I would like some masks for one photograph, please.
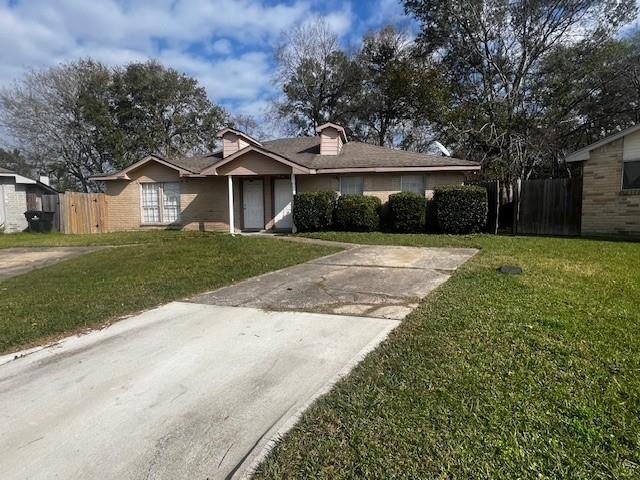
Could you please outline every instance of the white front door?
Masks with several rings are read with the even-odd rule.
[[[293,197],[292,192],[292,185],[290,179],[276,179],[274,182],[274,206],[275,210],[274,221],[276,229],[291,229],[293,224],[292,217],[292,201]]]
[[[263,184],[261,179],[252,180],[246,179],[243,182],[243,209],[244,229],[251,230],[260,230],[264,228],[264,216],[263,193]]]

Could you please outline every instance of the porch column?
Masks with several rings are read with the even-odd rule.
[[[292,195],[292,233],[296,233],[297,230],[295,224],[293,217],[293,198],[296,194],[296,179],[295,174],[292,169],[291,177]]]
[[[233,180],[231,174],[228,177],[228,194],[229,216],[229,231],[232,235],[235,231],[234,224],[234,208],[233,185]]]

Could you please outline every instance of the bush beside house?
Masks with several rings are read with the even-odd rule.
[[[325,230],[331,226],[337,195],[336,191],[321,191],[315,192],[298,193],[294,196],[293,211],[294,220],[296,227],[299,231],[306,232]]]
[[[391,230],[396,232],[411,233],[424,231],[426,219],[426,200],[424,196],[411,192],[399,192],[401,193],[390,194],[388,202],[388,225]]]
[[[488,201],[486,188],[472,185],[450,185],[437,188],[434,196],[437,212],[438,227],[445,233],[472,233],[480,231],[486,224],[488,211]]]
[[[380,226],[380,220],[379,211],[381,207],[381,202],[379,198],[371,196],[366,196],[354,194],[342,195],[338,198],[334,214],[334,223],[335,227],[341,230],[352,231],[362,231],[366,232],[378,230]]]
[[[326,191],[302,193],[294,195],[293,215],[296,228],[302,232],[310,232],[332,229],[351,231],[373,231],[381,229],[392,232],[406,232],[441,231],[445,233],[471,233],[481,231],[487,222],[488,204],[486,188],[478,186],[451,185],[437,188],[433,199],[428,201],[423,196],[409,192],[396,193],[389,196],[389,201],[383,205],[378,197],[349,194],[338,197],[335,191]]]

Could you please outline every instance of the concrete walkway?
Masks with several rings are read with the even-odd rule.
[[[305,408],[382,341],[400,323],[393,319],[405,316],[420,298],[447,279],[454,269],[476,252],[471,250],[360,246],[310,262],[261,276],[182,302],[175,302],[116,323],[103,330],[67,339],[55,346],[39,350],[14,360],[13,355],[0,358],[0,462],[3,479],[101,478],[106,479],[219,479],[247,477],[267,452],[272,442],[291,427]]]
[[[0,281],[10,277],[22,274],[35,269],[40,268],[81,255],[92,252],[105,247],[20,247],[18,248],[10,248],[0,249]]]

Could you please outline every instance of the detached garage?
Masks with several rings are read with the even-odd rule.
[[[579,162],[583,165],[582,235],[595,235],[640,236],[640,124],[639,124],[580,149],[567,157],[567,162]]]

